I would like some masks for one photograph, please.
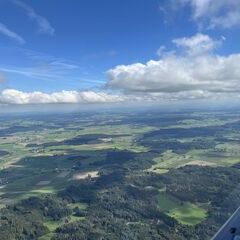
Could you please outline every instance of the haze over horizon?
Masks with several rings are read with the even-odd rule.
[[[1,9],[0,30],[0,104],[80,103],[80,104],[91,103],[95,104],[104,103],[161,103],[175,101],[209,100],[213,101],[238,101],[240,94],[240,54],[239,49],[240,31],[240,2],[235,0],[186,0],[168,1],[164,0],[100,1],[95,0],[87,1],[62,1],[52,0],[46,4],[39,0],[34,1],[26,0],[1,0],[0,5]]]

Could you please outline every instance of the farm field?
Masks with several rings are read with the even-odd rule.
[[[194,204],[189,203],[185,202],[182,202],[164,193],[160,193],[158,197],[158,199],[160,211],[162,211],[168,215],[174,218],[178,221],[183,224],[190,225],[195,225],[203,221],[207,216],[206,210]]]
[[[28,205],[24,205],[25,201],[31,201],[37,210],[31,213],[43,224],[38,239],[43,240],[51,240],[58,236],[59,231],[65,231],[74,226],[83,230],[83,235],[90,231],[90,227],[97,215],[96,232],[91,234],[105,234],[104,221],[118,222],[113,227],[141,228],[150,227],[157,231],[158,224],[175,224],[179,231],[191,231],[193,227],[204,228],[211,222],[214,226],[207,234],[211,235],[213,230],[218,228],[220,224],[213,212],[224,207],[226,218],[234,209],[234,204],[229,208],[223,205],[231,200],[227,199],[231,192],[229,186],[240,177],[240,134],[239,130],[240,114],[207,112],[146,114],[136,113],[129,114],[125,113],[105,113],[65,114],[63,118],[57,115],[33,116],[0,118],[0,211],[6,211],[10,207],[28,210]],[[41,207],[42,201],[51,206],[56,200],[54,211],[49,207],[43,211]],[[224,196],[218,197],[223,190],[220,186],[225,187]],[[168,235],[173,237],[173,232],[163,232]],[[105,215],[109,215],[108,220],[103,220]],[[119,217],[110,220],[113,215]],[[121,207],[125,206],[129,213]],[[211,181],[211,187],[206,188]],[[237,200],[239,195],[234,195]]]

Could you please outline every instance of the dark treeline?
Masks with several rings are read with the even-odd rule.
[[[167,150],[171,150],[176,153],[181,154],[187,153],[188,151],[196,149],[207,149],[216,147],[216,143],[217,142],[204,139],[197,139],[190,142],[184,142],[184,143],[177,140],[163,140],[160,138],[155,138],[154,140],[151,138],[143,138],[139,140],[139,144],[140,143],[145,146],[150,148],[152,152],[161,153],[165,152]]]
[[[58,221],[63,219],[74,212],[80,216],[86,216],[83,220],[70,223],[63,223],[55,230],[52,240],[104,239],[108,240],[113,239],[120,240],[157,239],[196,240],[209,239],[219,227],[236,208],[240,200],[239,191],[232,192],[232,186],[236,186],[240,179],[240,172],[236,169],[187,166],[179,169],[172,170],[168,173],[161,175],[153,173],[134,171],[130,171],[125,168],[105,170],[101,172],[101,176],[95,180],[84,180],[68,187],[57,195],[45,196],[39,198],[33,197],[22,201],[15,205],[0,210],[0,232],[1,240],[19,239],[20,240],[29,239],[34,240],[50,231],[44,224],[47,220]],[[194,203],[207,203],[208,217],[201,223],[194,226],[190,226],[182,225],[172,218],[163,213],[159,207],[158,199],[159,189],[165,188],[167,194],[181,201],[186,201]],[[79,203],[89,204],[87,209],[84,213],[78,209],[73,210],[66,206],[70,203]]]

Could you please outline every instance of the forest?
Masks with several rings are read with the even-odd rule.
[[[210,239],[238,206],[240,200],[239,143],[240,135],[238,127],[239,117],[233,118],[232,113],[191,113],[169,113],[164,119],[163,114],[144,115],[137,113],[130,115],[121,113],[101,114],[75,114],[73,123],[73,114],[65,115],[64,119],[59,116],[30,116],[26,118],[0,119],[3,126],[1,139],[0,174],[0,232],[1,240],[82,240],[86,239],[127,240],[152,239],[201,240]],[[19,127],[15,127],[17,120]]]

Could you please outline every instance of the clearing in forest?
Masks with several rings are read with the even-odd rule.
[[[73,179],[76,180],[80,180],[85,179],[89,177],[94,178],[98,177],[98,171],[88,171],[90,172],[86,172],[74,174]]]

